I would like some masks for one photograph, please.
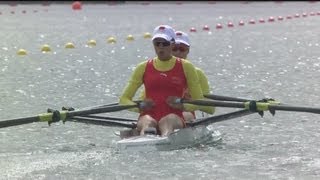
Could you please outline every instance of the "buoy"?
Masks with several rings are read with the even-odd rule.
[[[152,37],[150,33],[148,32],[144,33],[144,36],[142,37],[147,38],[151,38]]]
[[[116,43],[116,39],[113,37],[109,37],[107,40],[108,43]]]
[[[282,16],[278,16],[278,20],[282,21],[283,19],[283,17]]]
[[[51,50],[50,46],[47,44],[46,44],[42,46],[41,51],[44,52],[50,52]]]
[[[20,49],[17,51],[17,55],[26,55],[27,53],[28,52],[24,49]]]
[[[205,25],[203,28],[203,30],[207,31],[211,29],[207,26],[209,25]]]
[[[292,16],[289,15],[285,18],[288,19],[292,19]]]
[[[126,40],[129,41],[133,41],[134,39],[133,34],[132,36],[131,34],[127,36]]]
[[[87,44],[89,46],[96,46],[96,41],[92,39],[88,41]]]
[[[82,3],[78,1],[76,1],[72,3],[72,9],[75,10],[81,10],[82,8]]]
[[[228,22],[227,26],[230,27],[234,27],[234,26],[232,22]]]
[[[268,20],[270,22],[274,22],[274,17],[270,16]]]
[[[239,23],[239,26],[243,26],[244,24],[245,23],[241,20]]]
[[[218,23],[217,25],[216,23],[216,29],[222,29],[223,25],[222,27],[222,24]]]
[[[265,20],[262,18],[260,18],[259,21],[261,23],[265,23]]]
[[[249,20],[249,24],[255,24],[255,20],[254,19],[250,19],[252,20]]]
[[[303,13],[302,15],[303,17],[307,17],[307,13]]]
[[[308,13],[311,15],[309,16],[315,16],[315,13],[313,12]]]
[[[301,16],[299,14],[295,14],[294,16],[295,18],[299,18]]]
[[[74,44],[70,42],[68,42],[67,44],[66,42],[65,48],[70,48],[68,49],[75,48]]]
[[[191,29],[190,27],[190,32],[196,32],[196,30],[193,26]]]

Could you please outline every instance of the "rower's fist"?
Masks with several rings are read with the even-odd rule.
[[[166,101],[169,106],[173,108],[183,110],[183,104],[181,102],[181,98],[179,97],[173,96],[169,96]]]
[[[139,109],[143,111],[152,109],[153,108],[155,104],[153,100],[151,99],[144,99],[143,101],[139,103]]]

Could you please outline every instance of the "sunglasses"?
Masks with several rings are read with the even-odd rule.
[[[168,41],[163,41],[165,42],[161,41],[163,42],[153,42],[154,45],[158,47],[160,46],[161,43],[163,47],[169,46],[171,43]]]
[[[178,51],[183,52],[187,51],[187,48],[180,46],[174,46],[172,50],[173,51],[177,51],[180,50]]]

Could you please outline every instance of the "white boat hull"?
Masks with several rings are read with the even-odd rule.
[[[162,137],[157,135],[153,135],[135,136],[128,138],[123,139],[116,142],[116,148],[121,151],[127,151],[125,150],[134,151],[145,151],[164,150],[168,150],[177,149],[196,146],[196,145],[212,143],[221,140],[221,134],[219,131],[215,131],[211,129],[207,126],[198,126],[196,127],[191,127],[178,130],[166,137]]]

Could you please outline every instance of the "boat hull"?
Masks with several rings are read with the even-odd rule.
[[[221,140],[221,132],[212,130],[209,126],[198,126],[196,127],[190,127],[182,129],[177,130],[173,133],[168,136],[163,137],[156,135],[151,135],[135,136],[123,139],[116,142],[116,148],[121,151],[150,151],[161,150],[159,151],[168,150],[179,149],[183,148],[192,147],[202,144],[206,144],[216,142]]]

